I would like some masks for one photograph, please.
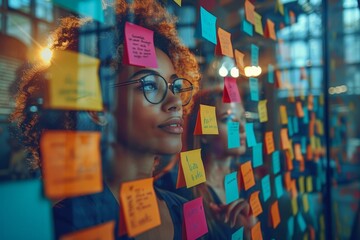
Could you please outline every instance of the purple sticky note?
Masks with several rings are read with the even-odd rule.
[[[188,240],[196,239],[208,232],[208,229],[206,221],[204,209],[203,205],[203,201],[202,197],[200,197],[185,203],[183,206],[183,209],[185,225],[186,235]]]

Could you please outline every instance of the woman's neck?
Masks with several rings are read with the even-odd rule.
[[[224,189],[224,179],[226,175],[230,173],[231,169],[231,157],[228,157],[220,159],[213,156],[209,156],[205,159],[205,166],[204,166],[206,174],[207,182],[211,187]]]

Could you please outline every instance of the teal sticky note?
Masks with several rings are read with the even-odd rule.
[[[238,199],[239,199],[239,193],[237,177],[237,172],[233,172],[231,173],[226,175],[224,181],[225,190],[226,198],[226,204],[228,204]]]
[[[256,145],[256,140],[254,131],[253,127],[253,123],[246,123],[245,126],[246,138],[247,142],[247,146],[250,147],[254,147],[252,146]]]
[[[319,107],[317,112],[318,118],[319,119],[324,119],[324,107],[322,106],[320,107]]]
[[[0,190],[1,194],[0,201],[0,224],[1,228],[0,233],[0,239],[54,239],[53,227],[52,208],[50,201],[43,197],[41,180],[37,179],[32,179],[32,180],[5,182],[0,182]]]
[[[281,168],[280,159],[280,152],[278,151],[274,151],[272,154],[272,160],[273,174],[275,175],[280,172]]]
[[[241,227],[241,228],[237,230],[237,231],[232,234],[232,236],[231,240],[243,240],[244,232],[244,227]]]
[[[279,198],[283,195],[284,191],[283,188],[282,179],[282,175],[279,175],[275,177],[275,187],[276,197]]]
[[[201,33],[202,37],[211,42],[215,44],[217,44],[216,25],[216,17],[202,7],[200,7],[200,13],[201,29]]]
[[[271,194],[271,187],[270,180],[270,176],[269,174],[265,176],[261,179],[261,184],[263,197],[263,201],[265,202],[270,198]]]
[[[288,130],[289,136],[292,136],[294,132],[293,128],[293,124],[292,119],[289,115],[288,120]]]
[[[301,139],[301,152],[302,154],[306,154],[306,149],[307,151],[306,147],[307,149],[307,138],[306,136],[302,136]]]
[[[268,82],[270,83],[274,83],[274,69],[273,65],[269,64],[268,65]]]
[[[249,78],[250,97],[251,100],[254,101],[259,101],[259,92],[258,79],[256,78]]]
[[[253,159],[252,164],[253,162],[253,168],[258,167],[263,165],[263,158],[262,143],[258,143],[253,146]]]
[[[104,11],[102,5],[102,1],[100,0],[80,0],[76,1],[72,0],[53,0],[54,4],[84,16],[93,18],[93,19],[103,23],[104,21]]]
[[[315,96],[314,95],[313,102],[313,110],[315,113],[318,109],[319,105],[319,98]]]
[[[299,212],[296,218],[297,218],[297,220],[299,227],[302,233],[303,232],[304,232],[306,228],[306,223],[302,214],[300,213],[302,212]]]
[[[286,239],[292,239],[294,234],[294,225],[295,221],[294,220],[294,216],[290,216],[288,220],[287,219],[288,234],[288,238]]]
[[[298,117],[297,118],[296,116],[292,118],[293,124],[293,129],[294,133],[298,133],[299,132],[299,128]]]
[[[259,50],[258,46],[254,45],[256,44],[251,44],[251,62],[252,66],[256,66],[260,65],[258,64],[259,54]]]
[[[228,148],[236,148],[240,147],[240,141],[239,126],[239,122],[235,122],[229,121],[227,122],[228,134]]]
[[[242,23],[242,27],[244,32],[250,36],[253,36],[253,25],[249,22],[244,19]]]
[[[305,105],[305,107],[303,107],[304,116],[303,117],[303,122],[304,124],[308,124],[309,122],[309,114],[308,109]]]

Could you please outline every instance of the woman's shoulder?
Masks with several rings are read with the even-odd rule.
[[[171,205],[182,206],[185,202],[189,201],[187,200],[181,196],[173,192],[155,187],[155,191],[157,195],[158,195],[160,199],[164,200],[167,204],[173,206]]]

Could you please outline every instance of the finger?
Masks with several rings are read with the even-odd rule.
[[[230,226],[233,227],[236,225],[244,225],[248,216],[249,208],[249,204],[245,201],[241,201],[243,202],[237,202],[239,203],[235,205],[231,211],[229,217],[231,221],[230,222]],[[240,217],[241,215],[241,219]]]
[[[235,207],[245,201],[243,199],[239,199],[227,205],[226,206],[225,221],[226,224],[229,221],[231,213]]]

